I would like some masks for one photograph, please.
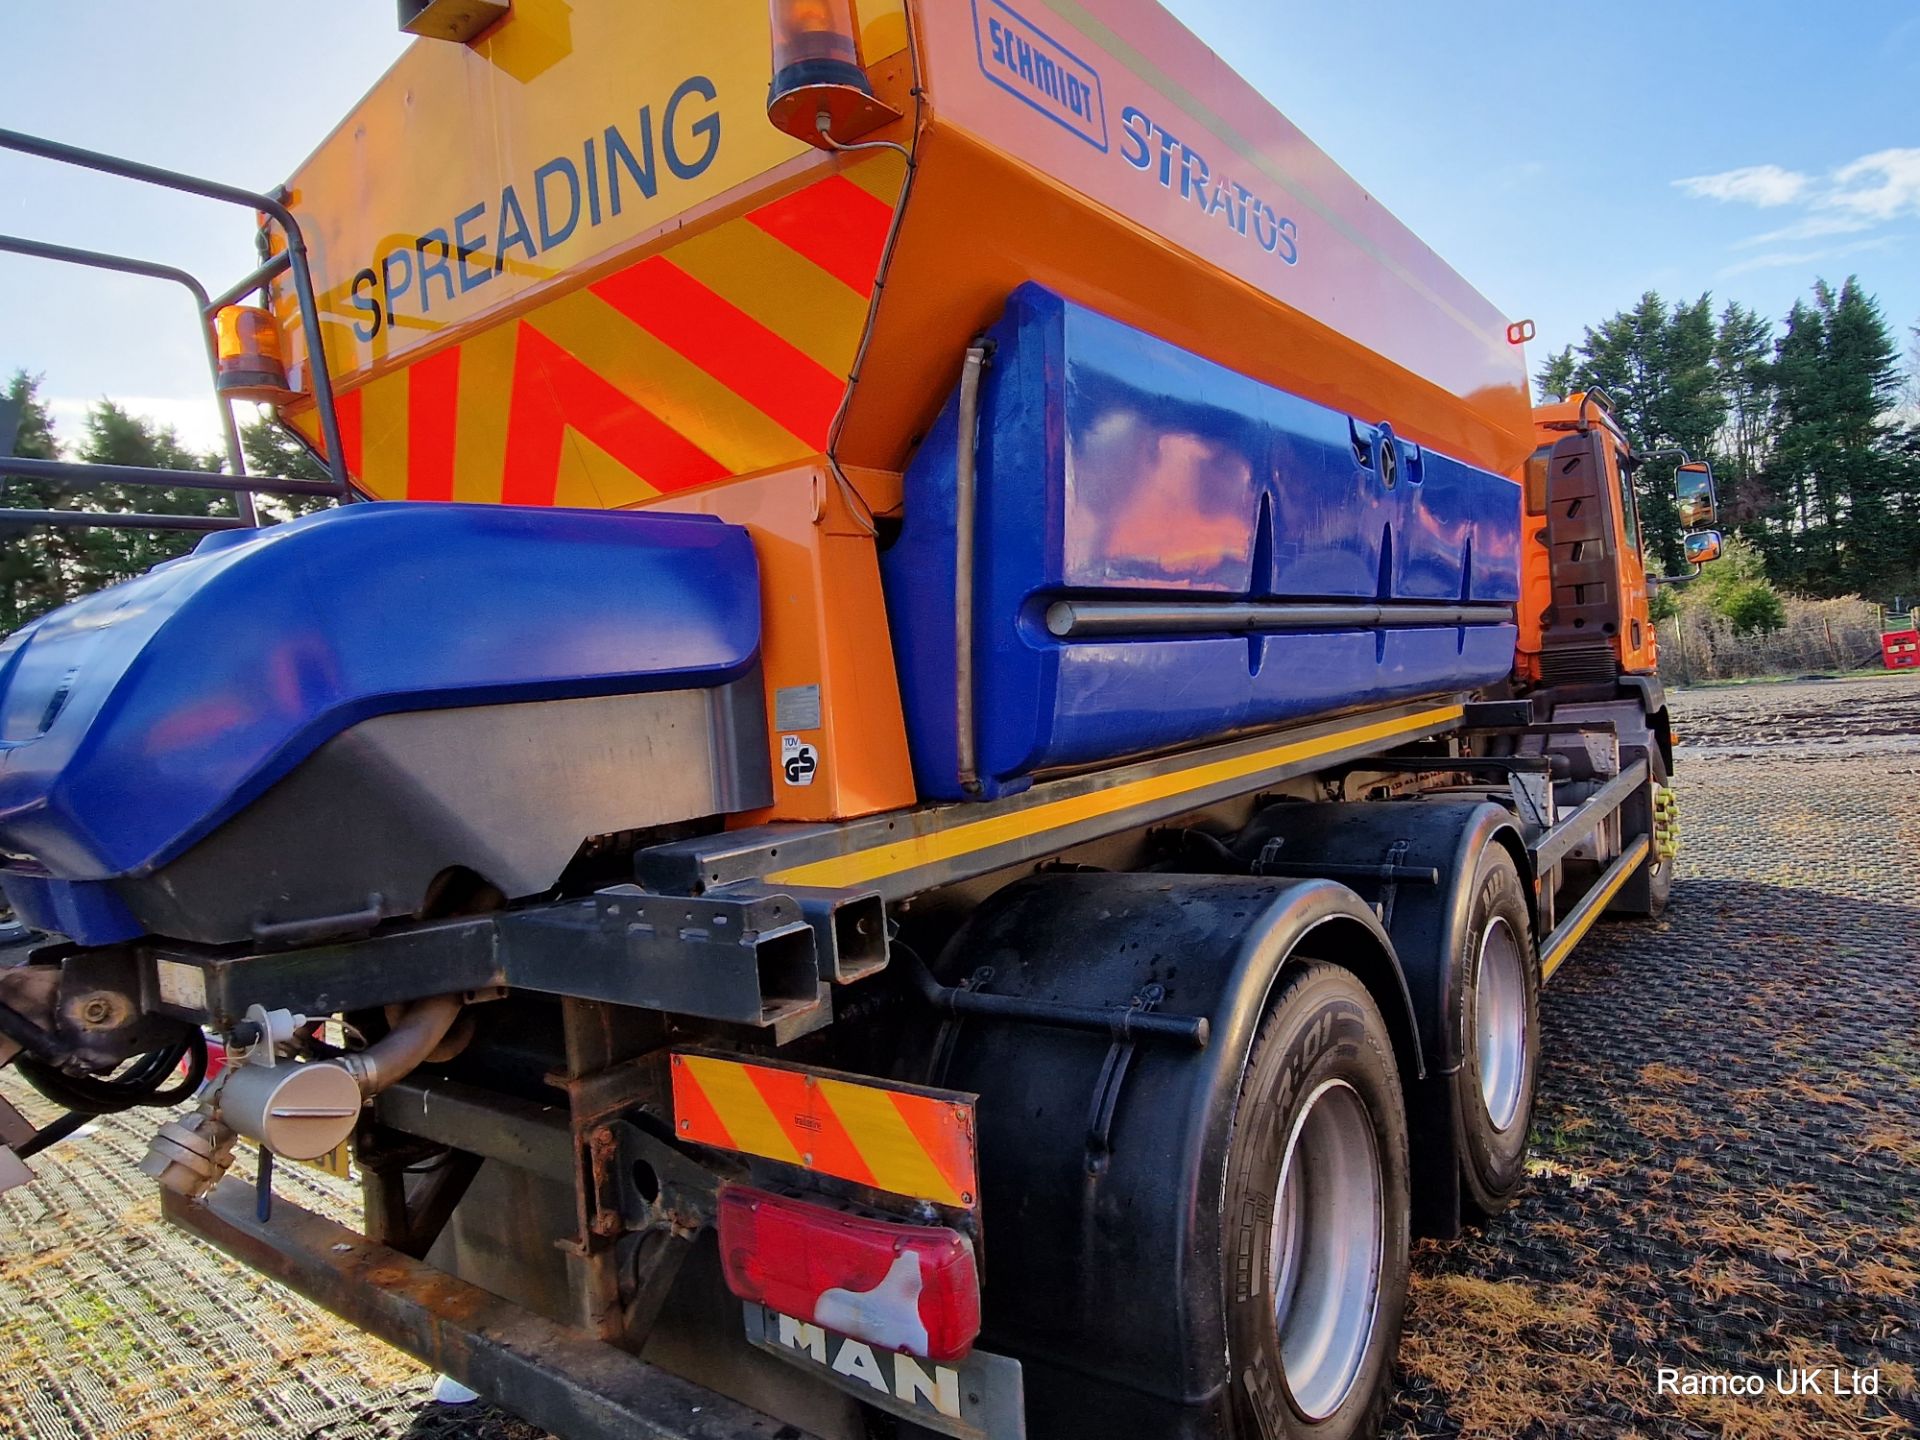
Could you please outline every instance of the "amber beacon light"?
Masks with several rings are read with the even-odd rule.
[[[768,118],[781,131],[823,148],[835,148],[899,117],[899,112],[877,99],[860,61],[850,0],[771,0],[773,77],[768,100]]]
[[[226,306],[219,311],[216,322],[219,392],[232,399],[275,404],[292,398],[279,329],[273,316],[262,308],[246,306]]]

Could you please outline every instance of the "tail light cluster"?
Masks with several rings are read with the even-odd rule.
[[[726,1283],[736,1296],[794,1318],[887,1349],[943,1363],[966,1357],[980,1329],[980,1291],[972,1241],[951,1228],[878,1221],[746,1187],[730,1186],[721,1193],[718,1230]]]

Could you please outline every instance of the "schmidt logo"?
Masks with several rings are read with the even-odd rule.
[[[1098,72],[999,0],[972,0],[981,69],[990,80],[1105,153],[1109,148],[1103,93]]]

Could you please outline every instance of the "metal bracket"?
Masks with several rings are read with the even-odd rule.
[[[1119,1099],[1137,1046],[1131,1028],[1115,1024],[1114,1035],[1095,1086],[1088,1124],[1087,1141],[1088,1169],[1090,1174],[1098,1174],[1106,1168],[1112,1152],[1112,1127]],[[1165,997],[1165,988],[1157,983],[1148,983],[1130,999],[1126,1014],[1143,1014],[1156,1010]]]

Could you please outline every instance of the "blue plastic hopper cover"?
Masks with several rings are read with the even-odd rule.
[[[40,618],[0,645],[0,864],[32,891],[37,876],[64,883],[145,874],[170,861],[242,808],[333,736],[370,717],[391,712],[723,685],[749,671],[759,656],[760,612],[756,558],[746,531],[703,516],[442,504],[365,503],[266,528],[211,536],[190,555]]]

